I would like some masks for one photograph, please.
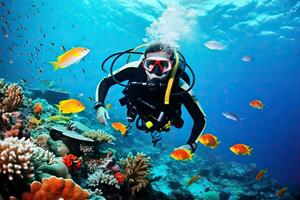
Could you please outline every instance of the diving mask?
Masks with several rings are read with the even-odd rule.
[[[143,61],[142,65],[145,70],[149,73],[153,73],[159,76],[163,75],[172,70],[172,62],[165,53],[157,52],[153,52],[155,53],[148,53],[146,58]]]

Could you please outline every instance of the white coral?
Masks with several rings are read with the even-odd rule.
[[[99,170],[89,176],[87,180],[87,185],[90,187],[97,187],[100,185],[98,184],[103,184],[112,185],[119,189],[118,181],[115,179],[114,175],[112,175],[107,172],[101,171],[103,170]]]
[[[53,164],[57,163],[58,161],[53,153],[40,147],[34,147],[33,154],[32,152],[32,157],[31,159],[34,164],[35,168],[37,168],[41,165],[46,163],[50,165]]]
[[[10,181],[12,181],[16,175],[24,179],[29,179],[33,178],[34,174],[32,173],[34,169],[33,165],[31,162],[31,158],[33,150],[34,145],[28,140],[25,140],[25,138],[19,139],[16,137],[8,137],[10,138],[6,138],[2,141],[0,141],[0,173],[5,174],[7,174]]]

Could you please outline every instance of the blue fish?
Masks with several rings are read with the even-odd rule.
[[[243,119],[244,118],[240,118],[237,114],[230,112],[223,112],[222,115],[228,119],[235,121],[239,121]]]

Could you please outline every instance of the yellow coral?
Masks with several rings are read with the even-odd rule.
[[[102,143],[115,143],[113,142],[117,139],[115,137],[109,134],[102,130],[90,130],[92,131],[87,131],[83,133],[83,136],[87,137],[95,141]]]
[[[129,156],[125,159],[121,160],[121,164],[125,169],[125,177],[126,175],[125,183],[131,194],[131,195],[135,195],[135,193],[139,192],[149,184],[148,173],[149,173],[150,161],[150,157],[146,157],[146,155],[142,153],[137,153],[137,155],[133,156]]]

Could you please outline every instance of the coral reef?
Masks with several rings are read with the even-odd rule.
[[[78,170],[81,166],[81,161],[82,160],[78,159],[78,157],[72,154],[69,154],[65,156],[64,155],[63,160],[64,164],[72,171],[74,171]]]
[[[2,113],[16,111],[18,107],[20,107],[23,103],[23,92],[21,87],[16,84],[6,84],[3,79],[0,79],[0,112]]]
[[[88,191],[83,189],[78,185],[75,183],[70,179],[66,179],[58,178],[54,176],[51,176],[53,177],[43,179],[42,182],[40,182],[34,181],[31,185],[31,191],[32,192],[23,194],[23,200],[27,200],[52,199],[77,200],[84,200],[89,198],[89,193]]]
[[[57,163],[58,161],[53,153],[40,147],[34,147],[31,159],[34,165],[34,168],[37,169],[43,164],[47,164],[51,165]]]
[[[4,138],[11,137],[18,137],[20,138],[29,136],[29,133],[26,127],[25,126],[25,120],[21,112],[17,111],[13,111],[15,112],[7,112],[2,114],[0,119],[1,131],[3,132],[3,136]]]
[[[19,139],[15,137],[8,137],[10,138],[6,138],[2,141],[0,141],[0,173],[9,175],[8,176],[8,178],[11,182],[13,180],[15,176],[19,176],[23,179],[30,179],[34,177],[33,171],[34,169],[33,165],[31,161],[31,158],[33,150],[33,145],[29,140],[25,140],[25,138]]]
[[[113,144],[115,142],[116,138],[113,136],[109,134],[103,130],[90,130],[92,131],[87,131],[83,133],[84,136],[89,138],[97,142],[102,143],[106,143]]]
[[[121,160],[121,164],[125,170],[125,184],[127,188],[128,189],[129,189],[132,196],[139,192],[149,184],[149,180],[148,176],[150,165],[150,157],[146,157],[146,155],[142,153],[138,153],[134,156],[130,155],[125,159]]]
[[[88,187],[92,188],[101,187],[100,185],[102,184],[109,185],[113,186],[119,189],[118,181],[116,179],[113,174],[111,174],[107,171],[103,171],[99,169],[99,170],[95,172],[89,176],[86,183]]]

